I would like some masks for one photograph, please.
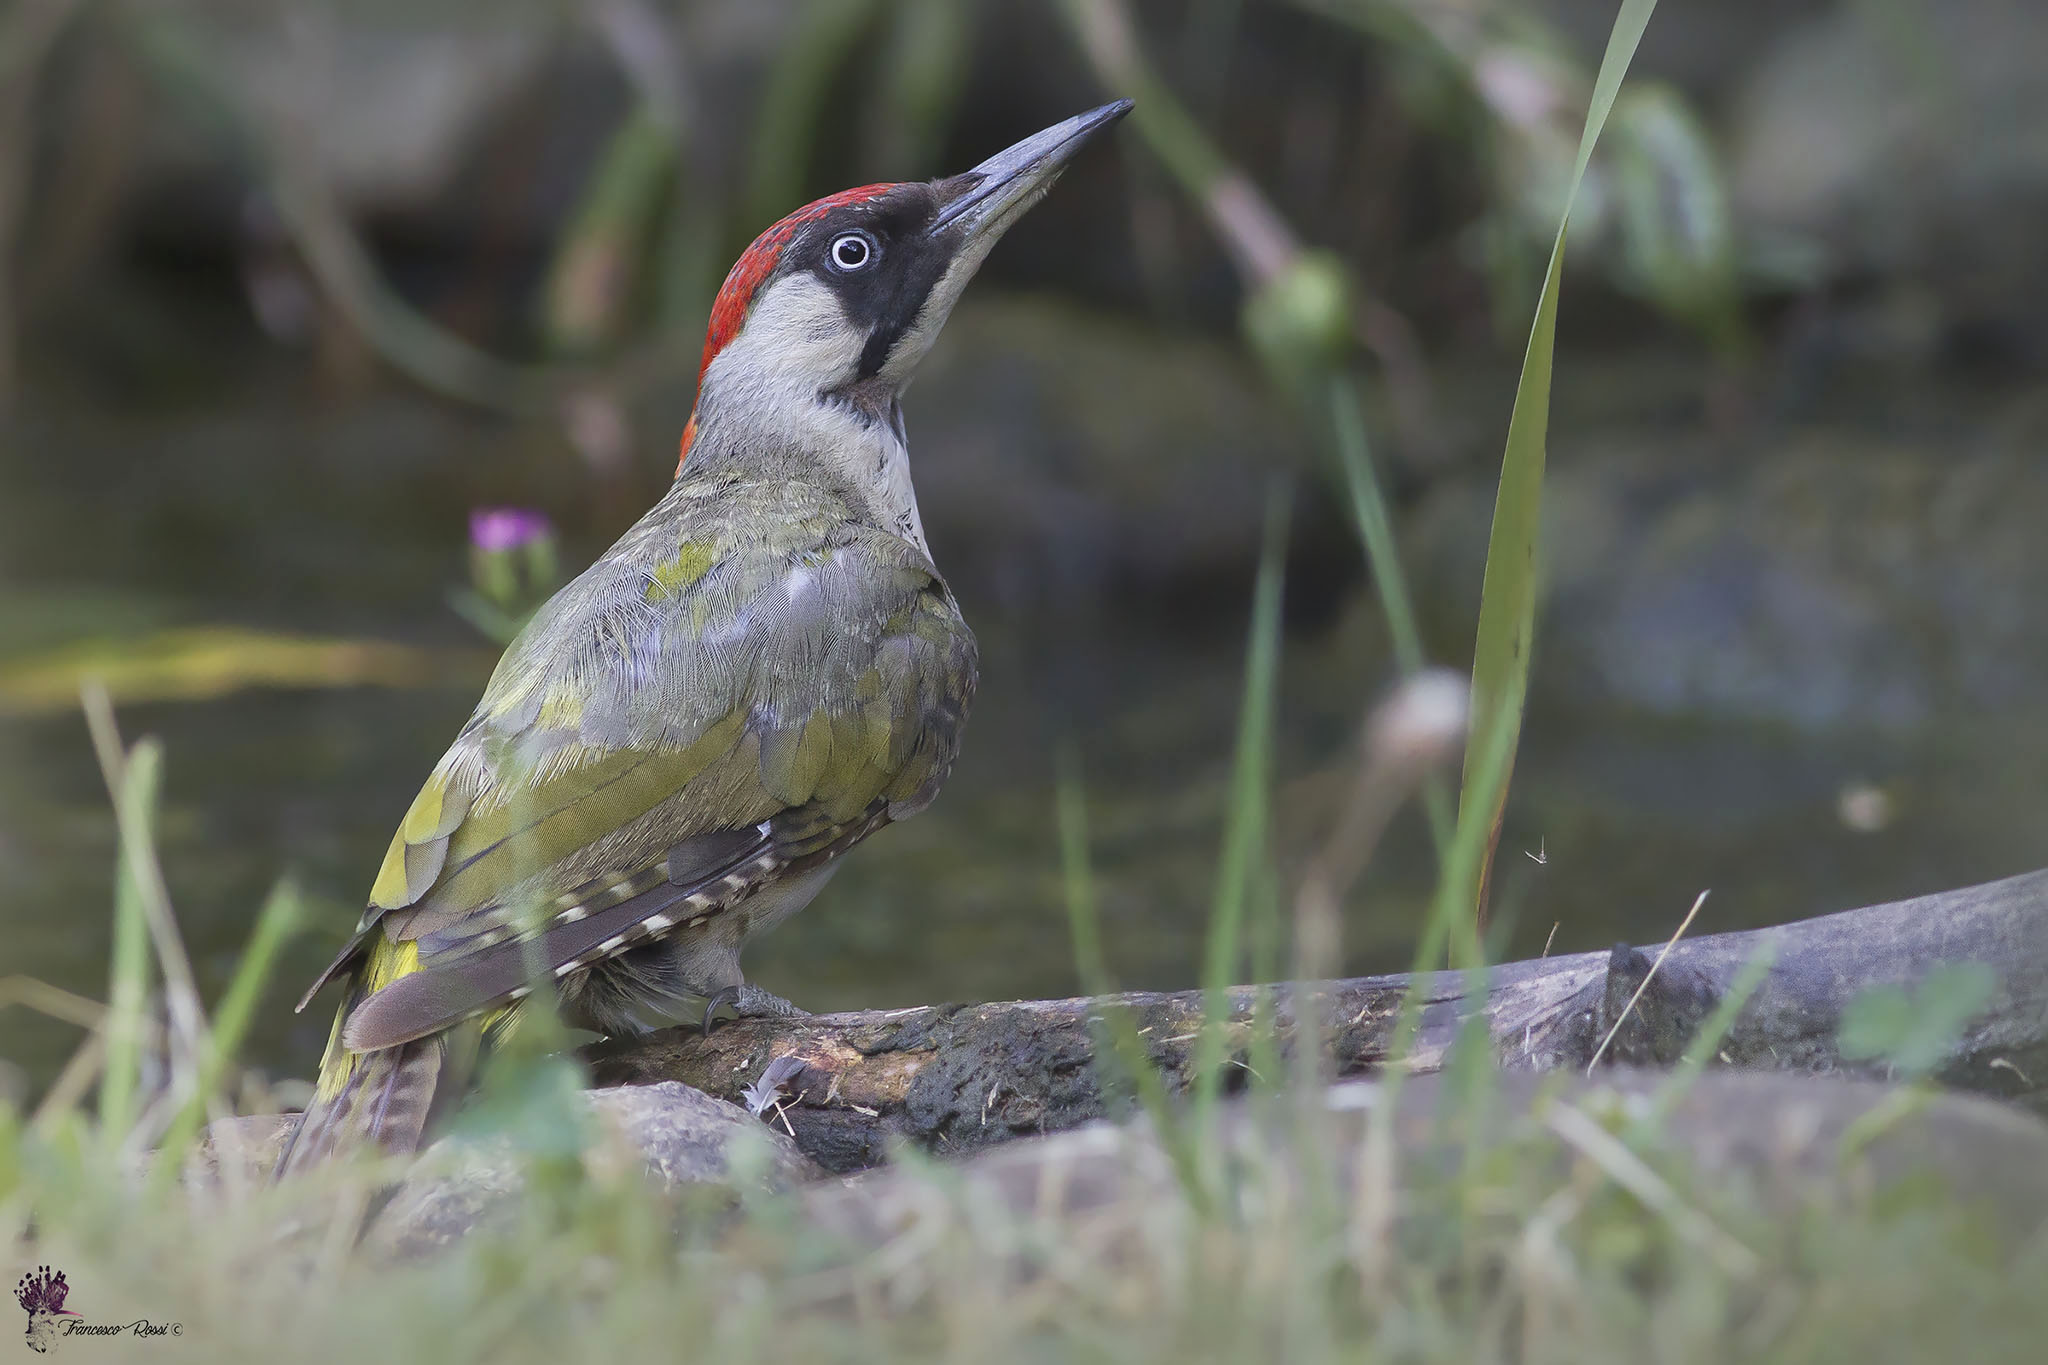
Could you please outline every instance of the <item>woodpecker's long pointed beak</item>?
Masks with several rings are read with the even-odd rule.
[[[952,181],[962,188],[939,212],[928,229],[932,236],[964,231],[965,238],[997,237],[1041,197],[1079,150],[1103,129],[1121,119],[1134,107],[1130,99],[1120,99],[1054,125],[1004,150]]]

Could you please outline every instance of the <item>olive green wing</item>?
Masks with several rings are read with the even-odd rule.
[[[383,942],[403,949],[348,1026],[350,1047],[390,1046],[511,998],[535,967],[562,975],[681,923],[715,914],[800,861],[832,856],[877,827],[927,805],[951,767],[975,684],[975,645],[943,583],[919,550],[894,537],[816,516],[824,533],[765,545],[701,524],[674,529],[670,555],[613,552],[539,617],[508,653],[477,712],[409,809],[387,853],[356,936],[322,980]]]

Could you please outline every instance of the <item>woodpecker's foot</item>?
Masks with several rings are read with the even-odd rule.
[[[722,988],[708,998],[702,1021],[703,1033],[707,1036],[713,1031],[717,1010],[730,1006],[736,1019],[766,1017],[789,1018],[809,1016],[810,1012],[752,983]]]

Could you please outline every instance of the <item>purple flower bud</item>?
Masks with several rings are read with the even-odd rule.
[[[508,552],[551,537],[554,532],[546,515],[532,509],[511,507],[474,508],[470,515],[470,541],[476,549],[487,552]]]

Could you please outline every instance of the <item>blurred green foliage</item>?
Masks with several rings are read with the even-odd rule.
[[[867,174],[895,178],[938,174],[970,74],[989,58],[975,46],[997,5],[956,0],[802,0],[784,12],[727,21],[779,27],[780,36],[738,108],[704,105],[703,62],[682,37],[698,15],[651,0],[595,0],[558,9],[499,11],[508,29],[590,47],[593,36],[619,70],[629,101],[561,218],[528,315],[554,366],[535,370],[470,347],[447,325],[391,288],[361,246],[320,132],[319,83],[264,85],[234,54],[246,37],[311,52],[339,51],[347,17],[292,26],[282,14],[236,11],[205,0],[87,6],[24,0],[8,56],[28,97],[52,65],[102,44],[132,55],[155,103],[188,115],[217,142],[204,152],[263,189],[334,306],[399,371],[446,395],[513,412],[543,411],[595,381],[671,382],[689,354],[718,274],[737,246],[806,197],[821,145],[842,149],[850,131]],[[1287,0],[1387,78],[1406,117],[1456,146],[1457,161],[1484,168],[1489,201],[1468,232],[1474,263],[1492,279],[1502,324],[1527,310],[1568,175],[1590,75],[1586,61],[1536,16],[1496,0],[1447,7],[1410,0]],[[1670,87],[1634,90],[1615,112],[1615,137],[1590,170],[1576,237],[1580,260],[1723,347],[1738,344],[1741,260],[1716,147],[1698,114]],[[1233,2],[1139,16],[1090,0],[1066,7],[1083,48],[1110,22],[1130,56],[1112,93],[1135,95],[1148,140],[1193,194],[1229,165],[1230,128],[1202,129],[1199,111],[1213,106],[1234,38],[1264,11]],[[1355,263],[1332,257],[1289,281],[1245,280],[1253,337],[1262,345],[1328,341]],[[89,123],[64,124],[53,98],[23,102],[13,127],[0,126],[0,162],[43,139],[75,152],[94,135]],[[0,250],[17,244],[29,197],[0,194]],[[489,24],[484,14],[449,10],[457,32]],[[1156,65],[1143,55],[1154,48],[1179,59]]]
[[[1998,987],[1997,973],[1982,962],[1951,962],[1932,965],[1915,988],[1893,985],[1873,987],[1855,996],[1843,1012],[1839,1043],[1845,1057],[1886,1062],[1903,1078],[1916,1080],[1928,1077],[1951,1055],[1973,1020],[1989,1005]]]

